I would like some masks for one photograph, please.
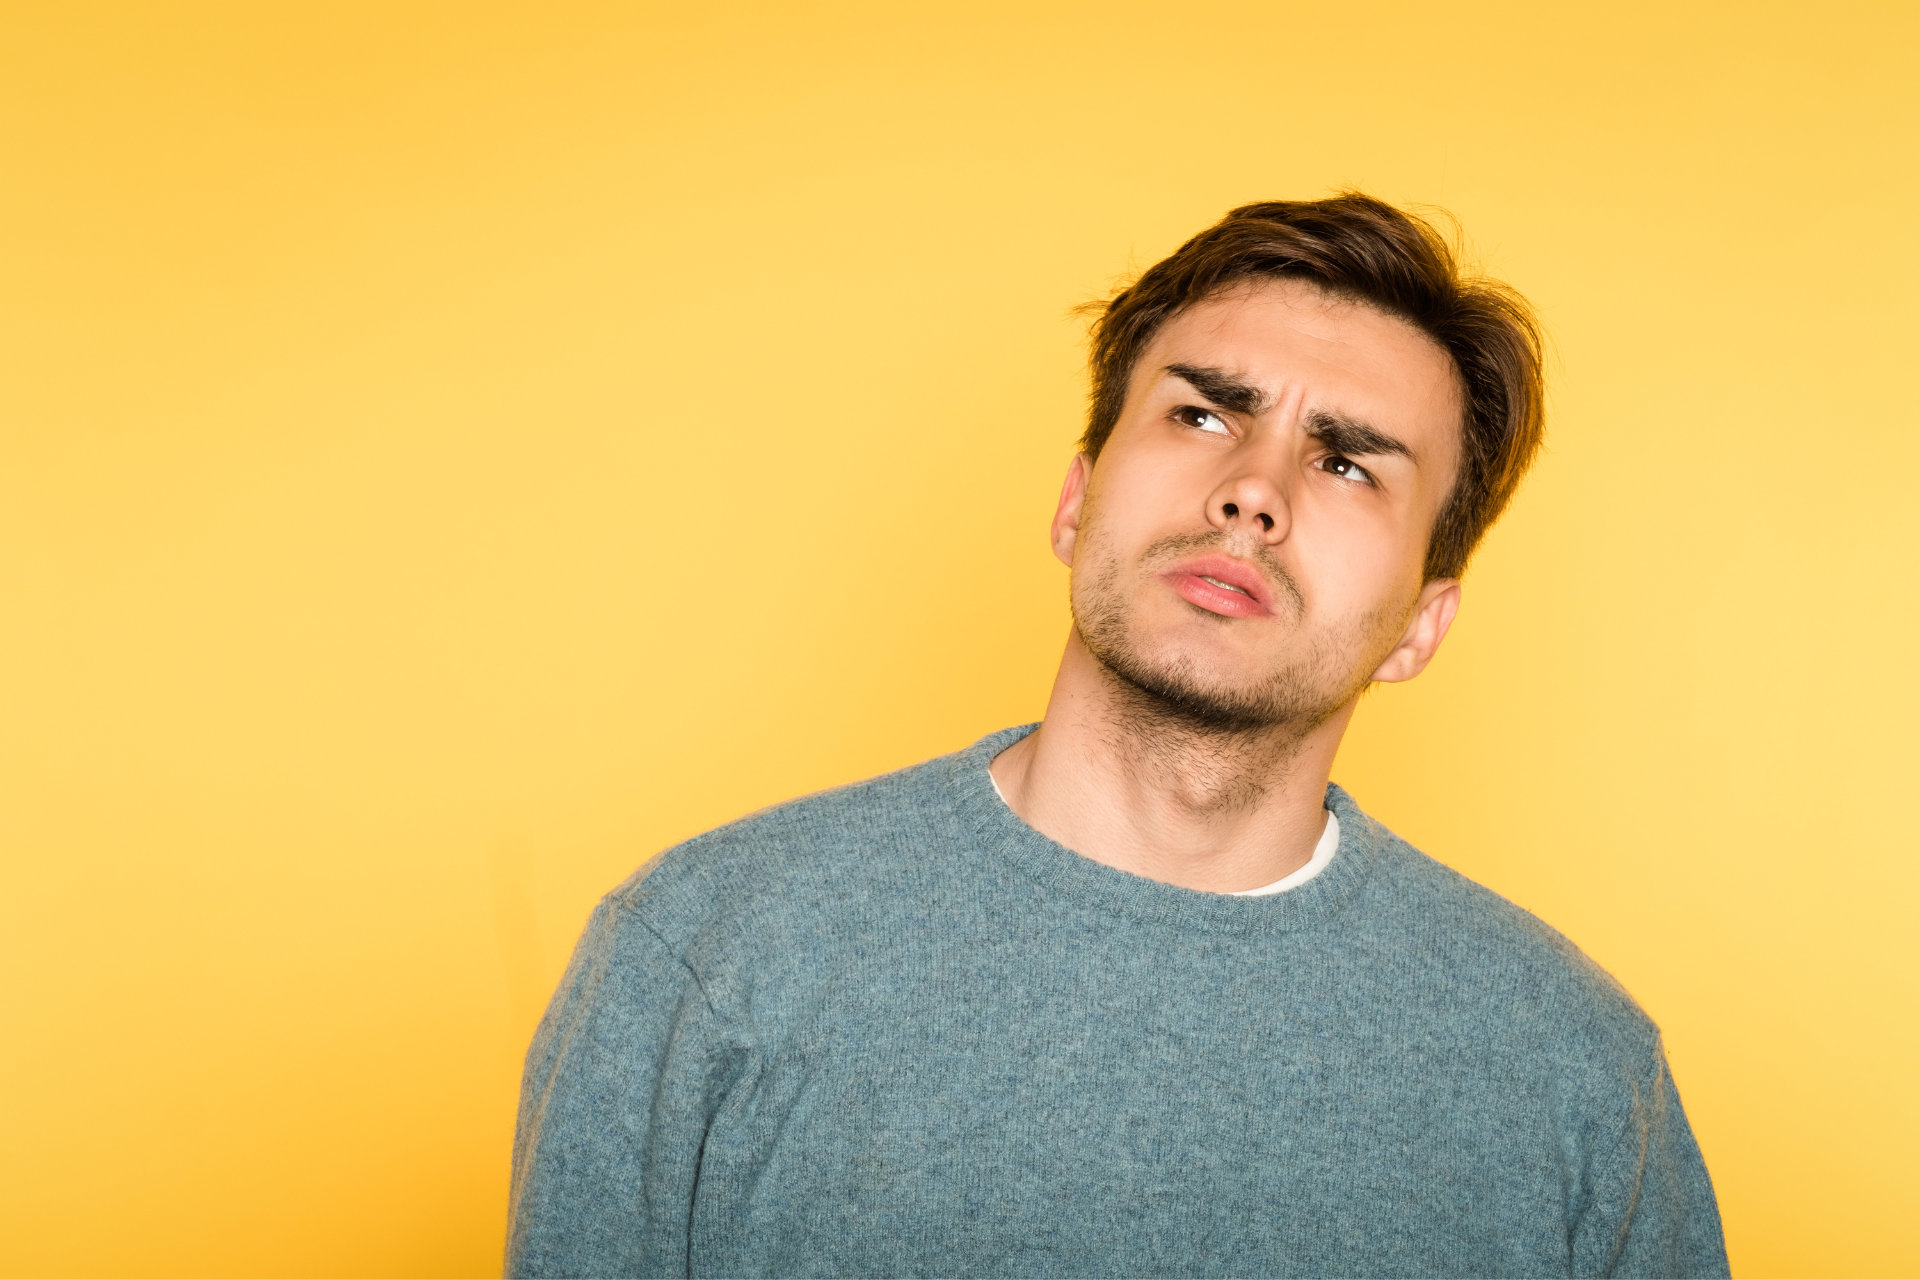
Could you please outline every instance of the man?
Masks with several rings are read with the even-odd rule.
[[[530,1053],[515,1158],[509,1269],[513,1275],[1384,1276],[1726,1275],[1716,1203],[1651,1023],[1605,974],[1535,918],[1424,857],[1367,817],[1327,778],[1342,733],[1369,682],[1409,680],[1431,661],[1456,611],[1468,553],[1508,501],[1541,439],[1540,341],[1524,303],[1501,286],[1465,280],[1428,226],[1367,197],[1239,208],[1110,301],[1095,331],[1093,415],[1051,524],[1054,550],[1070,567],[1074,627],[1042,725],[1003,731],[954,756],[766,811],[668,850],[597,909]]]

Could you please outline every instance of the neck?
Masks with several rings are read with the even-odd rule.
[[[1076,633],[1069,639],[1042,726],[991,762],[992,775],[1009,804],[1024,821],[1053,840],[1095,861],[1154,880],[1203,891],[1231,892],[1268,885],[1307,863],[1325,825],[1324,794],[1335,752],[1355,704],[1351,700],[1316,727],[1268,726],[1226,732],[1186,722],[1110,672],[1084,647]]]

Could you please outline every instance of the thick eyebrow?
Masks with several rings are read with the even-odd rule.
[[[1222,369],[1210,367],[1173,364],[1166,367],[1166,372],[1187,382],[1194,390],[1217,406],[1232,412],[1253,416],[1263,411],[1269,400],[1260,388]]]
[[[1322,409],[1315,409],[1308,414],[1305,426],[1306,434],[1338,454],[1366,456],[1396,455],[1417,463],[1418,458],[1406,444],[1363,422]]]
[[[1306,416],[1306,435],[1342,455],[1369,456],[1396,455],[1417,463],[1418,459],[1411,447],[1364,422],[1324,409],[1313,410]],[[1229,411],[1255,417],[1269,407],[1269,399],[1259,387],[1218,367],[1172,364],[1165,371],[1186,382],[1208,401]]]

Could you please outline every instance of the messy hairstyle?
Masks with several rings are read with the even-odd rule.
[[[1273,279],[1307,280],[1331,296],[1363,303],[1414,325],[1449,355],[1464,393],[1460,471],[1430,533],[1425,565],[1427,579],[1460,577],[1476,544],[1508,504],[1541,444],[1544,417],[1541,331],[1530,306],[1514,289],[1495,281],[1464,276],[1446,240],[1427,222],[1372,197],[1350,191],[1324,200],[1265,202],[1238,207],[1094,310],[1091,410],[1081,448],[1096,459],[1121,414],[1133,369],[1160,327],[1189,308],[1238,287]]]

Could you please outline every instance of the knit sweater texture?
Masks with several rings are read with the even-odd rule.
[[[1142,879],[1079,856],[1029,828],[994,795],[986,764],[1029,729],[1005,730],[958,754],[765,811],[668,850],[607,897],[595,911],[529,1053],[515,1151],[507,1273],[517,1276],[1725,1276],[1728,1270],[1714,1196],[1652,1024],[1623,990],[1563,937],[1524,911],[1413,850],[1329,786],[1342,837],[1333,862],[1308,884],[1267,898],[1203,893]]]

